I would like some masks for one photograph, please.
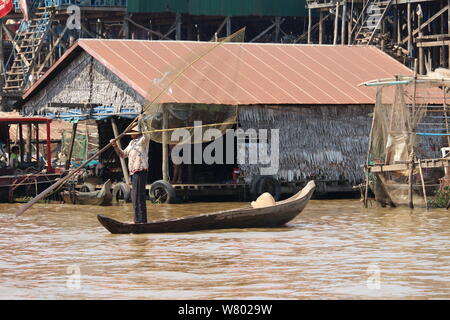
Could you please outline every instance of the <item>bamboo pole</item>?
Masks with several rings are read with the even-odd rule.
[[[423,47],[419,47],[419,73],[420,75],[424,75],[425,74],[424,57],[424,49]],[[419,37],[421,37],[423,36],[423,32],[421,28],[421,27],[423,16],[422,12],[421,11],[418,15],[418,26],[420,31],[419,32]]]
[[[169,164],[168,143],[168,135],[167,131],[164,131],[162,137],[162,172],[163,180],[165,181],[169,181]],[[168,116],[169,116],[167,111],[164,107],[163,114],[163,127],[162,125],[163,130],[167,130],[168,128]]]
[[[3,43],[3,19],[0,19],[0,89],[1,87],[3,90],[4,85],[4,79],[5,71],[3,67],[4,67],[4,62]],[[0,95],[0,111],[2,108],[3,99]]]
[[[411,13],[411,4],[409,1],[407,4],[407,21],[408,39],[408,54],[411,58],[412,54],[412,33],[411,18],[412,20]]]
[[[121,165],[122,171],[124,176],[125,184],[126,182],[129,186],[131,183],[127,165],[125,159],[124,159],[121,157],[119,157],[119,158]],[[119,133],[117,125],[115,120],[114,117],[111,117],[111,123],[113,131],[114,137],[116,139],[117,144],[119,148],[122,148],[120,139],[117,139],[119,136]]]
[[[424,197],[425,204],[427,211],[428,209],[428,203],[427,199],[426,190],[424,179],[421,163],[421,161],[419,158],[418,161],[419,172],[421,180],[422,186]]]
[[[23,132],[23,126],[21,122],[19,125],[19,132],[20,150],[20,158],[22,163],[25,162],[24,155],[24,149]]]
[[[446,126],[447,140],[448,147],[450,147],[450,136],[448,136],[449,132],[448,114],[448,112],[446,99],[446,95],[447,87],[444,86],[443,90],[444,100],[444,108],[445,122]]]
[[[347,6],[347,0],[343,0],[342,16],[341,31],[341,45],[345,45],[346,24]]]
[[[339,2],[336,3],[335,15],[334,28],[334,32],[333,45],[335,45],[337,44],[338,28],[339,10]]]
[[[375,120],[375,110],[376,106],[375,105],[369,136],[369,142],[366,160],[365,177],[365,184],[364,203],[364,207],[367,208],[368,206],[368,200],[369,180],[369,170],[370,156],[370,152],[372,145],[372,139],[374,126]]]
[[[413,127],[412,130],[411,135],[409,141],[410,141],[411,145],[410,157],[409,172],[409,177],[408,181],[409,185],[408,192],[408,203],[409,208],[413,209],[414,208],[413,197],[413,173],[415,165],[414,158],[415,158],[414,149],[414,143],[411,143],[413,141],[413,137],[415,129]],[[414,64],[413,97],[413,103],[411,113],[411,119],[410,123],[412,124],[413,122],[413,118],[415,114],[416,110],[416,96],[417,82],[416,84],[417,76],[417,59],[415,59]]]
[[[40,149],[39,142],[39,125],[37,122],[35,125],[35,131],[36,155],[36,160],[39,164]]]
[[[324,11],[320,10],[319,15],[319,44],[323,44],[323,12]]]
[[[30,123],[28,123],[28,129],[27,146],[27,160],[28,162],[32,162],[32,124]]]
[[[71,163],[73,153],[76,136],[77,128],[78,123],[74,122],[72,126],[72,131],[71,142],[69,148],[69,153],[66,161],[66,165],[65,167],[67,171],[70,167],[70,161]]]

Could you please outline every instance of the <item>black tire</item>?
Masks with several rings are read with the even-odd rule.
[[[113,200],[116,203],[120,203],[120,201],[124,201],[127,203],[131,202],[131,188],[128,184],[121,182],[117,184],[114,187],[112,192]]]
[[[162,180],[161,180],[154,182],[151,186],[149,193],[150,200],[154,203],[159,203],[172,204],[177,202],[175,189],[173,188],[171,184],[166,181]]]
[[[275,177],[271,176],[256,176],[253,180],[250,186],[250,190],[251,194],[254,199],[258,198],[261,195],[266,192],[270,193],[274,197],[275,201],[279,200],[281,196],[281,185]]]
[[[90,183],[85,182],[87,183],[82,184],[80,188],[80,191],[83,192],[92,192],[96,191],[96,188],[94,184]]]

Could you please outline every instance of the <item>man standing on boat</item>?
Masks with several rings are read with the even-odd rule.
[[[135,223],[147,223],[146,192],[147,175],[149,166],[148,162],[149,142],[150,141],[149,136],[141,133],[140,131],[132,130],[131,135],[132,140],[127,147],[123,150],[119,148],[115,139],[110,141],[116,152],[121,158],[128,158],[128,168],[131,176],[132,184],[131,196],[133,204],[135,216]]]

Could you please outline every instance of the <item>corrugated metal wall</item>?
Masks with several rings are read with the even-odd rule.
[[[128,12],[165,12],[188,13],[194,15],[234,16],[248,16],[252,15],[261,16],[307,16],[306,4],[306,0],[280,0],[276,1],[272,0],[217,0],[213,1],[209,0],[154,0],[150,1],[146,0],[128,0]]]

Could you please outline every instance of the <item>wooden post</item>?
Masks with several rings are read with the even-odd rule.
[[[423,47],[419,47],[419,73],[420,75],[424,75],[425,74],[424,59],[424,49]],[[423,14],[421,11],[419,15],[418,13],[418,22],[419,34],[418,32],[419,37],[421,37],[423,36],[423,32],[421,28],[423,16]]]
[[[370,152],[372,145],[372,139],[374,126],[375,120],[375,110],[376,106],[375,106],[373,111],[373,117],[370,130],[369,137],[368,151],[367,152],[366,164],[365,175],[366,173],[365,182],[365,186],[364,203],[364,207],[367,208],[368,206],[368,200],[369,180],[369,168],[370,156]]]
[[[335,19],[334,24],[334,32],[333,45],[336,45],[337,43],[338,28],[339,10],[339,3],[336,3]]]
[[[51,144],[51,129],[50,124],[51,126],[51,120],[48,120],[46,126],[46,130],[47,138],[46,136],[47,143],[46,141],[47,147],[47,171],[48,173],[53,172],[52,163]]]
[[[72,129],[72,133],[71,142],[69,148],[69,152],[66,163],[66,169],[67,171],[70,167],[70,163],[72,159],[73,152],[75,140],[76,136],[77,128],[78,123],[73,123]]]
[[[3,19],[0,19],[0,88],[2,88],[3,90],[4,84],[4,73],[5,71],[3,67],[4,67],[4,63],[3,44]],[[4,109],[3,108],[3,99],[0,95],[0,110]]]
[[[446,63],[445,54],[445,46],[442,46],[438,49],[440,50],[439,55],[440,53],[440,65],[441,67],[445,67]],[[441,13],[440,18],[440,34],[444,34],[445,19],[445,15]],[[441,0],[441,7],[444,7],[445,2],[443,1],[445,0]]]
[[[163,180],[165,181],[169,181],[169,164],[168,143],[168,132],[163,132],[162,141],[162,170]],[[168,129],[168,113],[164,106],[163,107],[163,125],[162,129]]]
[[[426,187],[425,185],[423,173],[421,164],[421,160],[419,159],[418,158],[418,163],[420,178],[421,178],[422,188],[424,196],[425,206],[428,211],[428,204],[426,192]]]
[[[414,158],[415,160],[414,145],[415,144],[411,144],[410,158],[409,169],[409,177],[408,181],[409,185],[408,192],[408,196],[409,208],[413,209],[414,208],[413,197],[413,174],[415,163]],[[416,93],[417,85],[416,83],[418,71],[417,73],[417,59],[415,59],[414,64],[414,77],[413,88],[414,86],[413,93],[413,102],[411,114],[411,118],[413,117],[415,112],[416,106]],[[409,140],[410,144],[412,140],[412,135],[414,135],[414,127],[413,129]]]
[[[30,123],[28,123],[28,129],[27,146],[27,162],[32,162],[32,124]]]
[[[127,165],[125,159],[119,157],[123,173],[125,182],[130,185],[131,183]],[[111,123],[114,135],[114,138],[118,139],[117,138],[119,135],[119,131],[115,120],[114,117],[111,117]],[[120,139],[116,141],[119,148],[122,148],[121,145]]]
[[[319,44],[323,44],[323,12],[324,11],[320,10],[319,15]]]
[[[411,13],[411,4],[409,1],[407,4],[407,21],[408,39],[408,54],[411,58],[412,56],[412,33],[411,18],[412,20]]]
[[[96,38],[102,38],[102,23],[100,19],[97,19],[96,28]]]
[[[447,14],[448,18],[447,25],[448,26],[447,31],[450,36],[450,0],[447,0],[447,4],[449,5],[448,16]],[[448,47],[448,68],[450,68],[450,44]]]
[[[40,147],[39,142],[39,123],[36,123],[35,126],[35,131],[36,147],[36,159],[39,164]]]
[[[181,40],[181,27],[182,23],[181,19],[181,15],[182,14],[178,13],[176,15],[176,29],[175,40]]]
[[[125,15],[125,18],[123,24],[123,37],[124,39],[128,39],[130,38],[129,33],[129,28],[128,15]]]
[[[309,7],[308,12],[308,28],[307,43],[310,44],[311,42],[311,31],[312,21],[311,10]]]
[[[23,130],[22,123],[20,123],[19,126],[19,136],[20,154],[20,158],[22,163],[25,162],[24,155],[24,147],[23,134]]]
[[[347,0],[343,0],[342,18],[341,29],[341,45],[345,45],[346,24],[347,6]]]
[[[408,204],[409,208],[414,209],[413,198],[413,180],[414,162],[414,152],[412,151],[410,156],[409,173],[408,184],[409,182],[408,195]]]
[[[275,20],[275,42],[277,43],[279,42],[281,27],[281,17],[276,17]]]

